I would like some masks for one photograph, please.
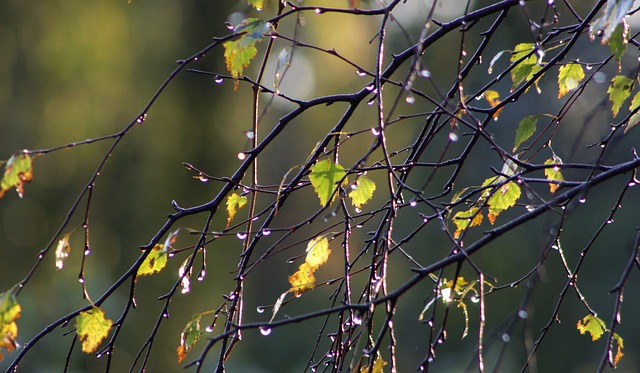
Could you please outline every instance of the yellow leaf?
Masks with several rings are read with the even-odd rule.
[[[613,336],[613,340],[616,342],[617,346],[617,351],[614,357],[613,362],[613,367],[615,368],[622,357],[624,355],[622,351],[624,347],[623,339],[616,333],[614,333]]]
[[[307,291],[315,288],[315,278],[313,274],[314,270],[305,262],[300,265],[298,271],[289,277],[289,282],[291,286],[290,291],[293,292],[296,297]]]
[[[495,221],[496,217],[505,210],[514,206],[521,194],[521,190],[517,183],[511,181],[499,187],[491,196],[488,200],[489,208],[488,219],[492,225]]]
[[[545,168],[544,171],[545,175],[549,180],[561,182],[565,180],[564,179],[559,167],[558,166],[550,168]],[[553,157],[556,159],[551,158],[545,161],[545,165],[554,164],[560,164],[561,160],[557,157]],[[559,184],[555,183],[549,183],[550,192],[555,193],[559,187]]]
[[[376,184],[366,176],[362,175],[357,178],[355,185],[353,185],[356,187],[349,192],[349,196],[352,200],[352,204],[357,208],[360,209],[362,205],[371,199],[376,188]]]
[[[484,93],[484,97],[491,107],[493,108],[499,104],[501,102],[499,98],[500,97],[498,92],[493,90],[486,90]],[[502,109],[501,107],[500,109],[495,112],[493,116],[494,119],[497,120]]]
[[[268,32],[271,27],[270,23],[254,18],[250,18],[245,20],[234,28],[234,33],[238,34],[242,34],[239,39],[232,41],[228,41],[223,44],[225,50],[224,55],[227,68],[234,79],[234,91],[238,86],[238,78],[243,75],[244,68],[248,67],[252,59],[256,56],[257,52],[256,43],[262,40],[264,34]]]
[[[309,241],[306,251],[307,253],[305,261],[308,264],[312,271],[314,271],[323,264],[327,261],[331,251],[329,247],[328,241],[326,237],[317,237]]]
[[[20,198],[22,198],[24,194],[24,184],[28,183],[32,180],[33,176],[32,159],[26,150],[24,151],[13,155],[6,163],[3,177],[0,183],[0,198],[2,198],[7,189],[15,188]]]
[[[592,341],[596,341],[608,330],[604,321],[596,316],[589,314],[582,319],[577,322],[577,328],[581,335],[582,334],[588,333],[592,336]]]
[[[231,222],[238,210],[247,204],[248,200],[246,196],[241,196],[236,193],[233,193],[227,197],[226,207],[228,216],[227,223],[228,228]]]
[[[70,253],[71,249],[69,241],[70,237],[70,233],[66,233],[59,241],[55,250],[55,263],[57,270],[61,270],[64,266],[64,262],[68,257]]]
[[[96,351],[103,339],[107,337],[111,328],[113,321],[104,317],[104,313],[99,307],[93,307],[92,309],[79,314],[76,320],[76,332],[79,338],[82,342],[82,351],[86,353],[92,353]]]
[[[380,357],[382,356],[378,356],[373,364],[373,366],[371,372],[374,373],[383,373],[384,371],[384,367],[387,363]],[[369,366],[365,366],[360,368],[360,373],[368,373],[369,371]]]
[[[570,63],[565,65],[564,65],[559,68],[558,81],[559,92],[558,93],[558,100],[570,91],[577,88],[579,84],[585,77],[584,71],[581,65],[577,63]]]
[[[4,349],[8,352],[12,351],[18,346],[16,341],[18,333],[17,325],[15,321],[20,317],[21,311],[21,307],[18,303],[13,289],[0,294],[0,351]],[[0,353],[0,360],[4,359],[1,352]]]
[[[457,212],[452,219],[457,228],[454,234],[454,238],[459,238],[461,233],[465,230],[471,227],[477,226],[481,224],[483,219],[483,215],[482,214],[477,207],[473,207],[468,210]]]
[[[168,254],[164,249],[164,244],[156,244],[139,268],[137,272],[137,276],[151,275],[159,272],[165,267],[167,262]]]

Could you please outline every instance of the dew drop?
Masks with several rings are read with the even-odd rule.
[[[429,71],[425,69],[421,70],[419,75],[424,78],[430,78],[431,76],[431,75],[430,71]]]
[[[406,97],[405,101],[409,104],[411,104],[415,103],[415,97],[411,95],[410,95]]]
[[[261,334],[264,336],[267,336],[271,334],[271,328],[265,327],[260,327],[259,329]]]
[[[81,277],[78,279],[79,283],[84,284],[84,278]]]
[[[586,202],[586,198],[583,197],[579,199],[579,203],[584,204]]]
[[[452,142],[457,142],[459,139],[458,135],[456,133],[452,132],[450,132],[449,135],[449,140]]]
[[[589,64],[588,63],[585,67],[585,69],[589,71],[593,69],[593,66]]]
[[[217,74],[214,78],[214,82],[217,84],[222,84],[224,81],[224,79],[218,75]]]
[[[364,70],[360,70],[360,69],[356,71],[356,74],[361,77],[363,77],[367,75],[365,71]]]
[[[612,219],[608,219],[606,222],[606,224],[610,224],[614,222],[614,220]]]
[[[247,233],[245,232],[238,232],[236,235],[238,239],[243,240],[247,238]]]
[[[501,337],[504,343],[508,343],[510,341],[510,337],[507,333],[503,333]]]
[[[319,8],[316,8],[315,11],[316,14],[320,14],[324,12]]]
[[[163,318],[169,318],[169,314],[168,312],[164,312],[162,315]]]
[[[480,298],[476,296],[472,296],[470,299],[472,303],[478,303],[480,300]]]
[[[527,211],[531,212],[531,211],[535,210],[535,207],[532,205],[526,205],[526,207],[525,207]]]
[[[354,325],[361,325],[362,323],[362,319],[358,317],[354,316],[352,319]]]
[[[86,250],[85,248],[84,255],[86,256],[90,255],[91,251],[91,250],[87,248]]]
[[[636,182],[635,182],[632,181],[628,183],[628,187],[633,187],[637,185]]]
[[[264,307],[260,306],[259,305],[256,309],[256,312],[262,314],[264,311]]]
[[[522,319],[527,319],[528,317],[528,313],[524,310],[519,310],[518,313],[518,317],[520,317]]]
[[[240,160],[245,160],[246,158],[246,154],[244,152],[240,152],[237,154],[237,158]]]
[[[418,203],[417,200],[413,199],[415,200],[411,200],[409,204],[412,207],[416,207]]]
[[[235,26],[230,22],[225,22],[225,26],[230,30],[234,30]]]
[[[267,229],[263,229],[265,230],[262,230],[262,234],[265,236],[269,236],[271,233],[271,231]]]
[[[197,280],[201,282],[202,281],[203,281],[206,276],[206,272],[203,268],[197,278]]]
[[[205,331],[210,333],[213,332],[213,327],[211,326],[207,326],[205,329]]]
[[[245,132],[245,136],[249,139],[253,139],[255,138],[255,134],[254,132],[250,130]]]
[[[44,254],[42,253],[41,252],[38,256],[39,259],[43,259],[44,258]]]
[[[376,127],[372,127],[371,129],[371,133],[375,136],[379,136],[380,134],[380,130]]]

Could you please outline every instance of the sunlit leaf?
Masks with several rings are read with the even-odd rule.
[[[450,202],[450,204],[453,204],[457,202],[461,199],[463,195],[470,187],[465,187],[455,193]]]
[[[82,351],[86,353],[92,353],[96,351],[103,339],[107,337],[112,326],[112,320],[106,319],[103,310],[97,307],[93,307],[92,309],[80,313],[76,320],[76,332],[82,344]]]
[[[376,188],[376,184],[370,179],[366,175],[362,175],[357,178],[355,185],[355,189],[353,189],[349,192],[349,196],[352,200],[352,204],[357,208],[360,209],[362,205],[371,199]]]
[[[622,351],[624,347],[624,342],[622,338],[616,333],[613,333],[613,340],[617,345],[617,351],[612,362],[614,368],[616,367],[620,360],[623,356],[624,355]]]
[[[629,27],[623,18],[621,23],[617,26],[610,39],[608,44],[611,51],[615,58],[618,65],[618,71],[621,71],[621,61],[627,47],[630,32]]]
[[[473,207],[468,210],[457,212],[454,216],[452,220],[457,228],[454,234],[454,238],[459,238],[460,234],[467,229],[471,227],[477,226],[481,224],[483,219],[483,215],[482,214],[477,207]]]
[[[149,254],[145,259],[139,268],[137,272],[137,276],[152,275],[159,272],[166,266],[168,255],[168,253],[164,251],[164,244],[156,244]]]
[[[5,169],[3,177],[0,183],[0,198],[2,198],[7,190],[14,188],[21,199],[24,194],[24,185],[32,180],[33,176],[32,159],[26,150],[22,152],[17,153],[10,157],[10,158],[5,165]]]
[[[384,366],[388,363],[384,361],[380,355],[378,355],[376,359],[373,363],[373,366],[371,370],[369,370],[370,366],[361,367],[360,369],[360,373],[367,373],[371,371],[371,373],[383,373],[384,371]]]
[[[320,200],[320,204],[324,206],[328,203],[332,202],[335,198],[335,191],[339,182],[344,179],[343,183],[347,183],[345,170],[341,165],[334,163],[328,159],[320,161],[311,167],[311,171],[309,178],[314,189]]]
[[[288,278],[291,287],[290,291],[293,292],[296,297],[307,291],[315,288],[315,284],[316,280],[314,274],[314,270],[305,262],[300,265],[297,272],[296,272]]]
[[[581,335],[582,334],[588,333],[591,335],[592,341],[596,341],[608,330],[604,321],[598,317],[590,314],[577,322],[577,328]]]
[[[634,127],[640,122],[640,109],[639,111],[632,115],[629,120],[624,130],[625,134]],[[640,92],[636,93],[632,100],[629,110],[632,112],[639,108],[640,106]]]
[[[55,264],[57,269],[59,270],[63,269],[64,262],[68,257],[71,251],[71,247],[69,242],[71,233],[66,233],[68,234],[63,235],[61,239],[59,240],[55,250]]]
[[[264,4],[264,0],[248,0],[249,5],[253,6],[256,10],[261,11],[263,8]]]
[[[491,59],[491,60],[489,64],[488,73],[488,74],[492,74],[494,64],[496,63],[499,58],[503,55],[505,51],[503,50],[499,52]]]
[[[289,45],[281,50],[278,56],[276,70],[274,78],[274,87],[277,92],[279,92],[279,87],[284,75],[289,67],[291,62],[292,54],[292,49]]]
[[[510,181],[498,188],[488,199],[489,208],[489,212],[487,216],[491,224],[493,224],[498,215],[509,208],[514,206],[521,194],[521,190],[515,181]]]
[[[163,246],[163,253],[167,253],[172,250],[173,246],[177,240],[178,235],[180,231],[180,228],[179,228],[169,234],[165,240]]]
[[[511,76],[513,84],[511,91],[513,91],[523,83],[533,78],[535,74],[541,70],[542,66],[539,65],[538,56],[534,53],[527,57],[525,57],[534,50],[535,45],[531,43],[521,43],[516,45],[512,54],[510,61],[513,63],[518,63],[511,69]],[[537,81],[535,83],[539,93],[540,93]],[[523,57],[524,59],[520,61]]]
[[[16,341],[18,334],[18,330],[16,320],[21,316],[21,307],[17,301],[14,290],[13,289],[0,294],[0,360],[4,359],[1,351],[4,349],[8,352],[13,351],[18,345]]]
[[[279,311],[289,291],[287,291],[280,295],[274,304],[272,311],[272,316],[270,320],[270,322],[272,322]]]
[[[634,0],[607,0],[607,4],[603,11],[603,15],[592,22],[590,28],[590,36],[592,40],[598,35],[602,29],[602,44],[606,44],[612,36],[617,27],[623,22],[624,18],[631,8],[633,6]]]
[[[308,264],[313,272],[327,261],[331,251],[329,247],[328,241],[326,237],[317,237],[309,241],[307,245],[305,262]]]
[[[535,132],[538,119],[540,115],[529,115],[521,120],[518,126],[515,137],[513,152],[514,152],[518,149],[520,145],[530,138]]]
[[[226,208],[228,216],[227,221],[227,226],[228,228],[231,222],[238,210],[247,204],[248,200],[246,196],[241,196],[236,193],[233,193],[227,197]]]
[[[609,94],[609,99],[612,103],[612,112],[614,117],[618,114],[619,110],[627,99],[631,94],[633,84],[633,80],[623,75],[619,75],[614,77],[611,81],[612,83],[609,87],[607,91]]]
[[[239,39],[225,42],[223,45],[225,50],[224,56],[228,71],[229,71],[234,79],[234,91],[238,86],[238,78],[243,77],[244,68],[248,67],[252,59],[256,56],[257,52],[256,43],[262,40],[264,34],[268,32],[271,27],[270,23],[254,18],[250,18],[245,20],[234,28],[234,33],[238,34],[243,33]]]
[[[559,167],[555,167],[545,168],[544,171],[546,178],[549,180],[560,182],[564,181],[564,178],[561,172]],[[561,160],[556,157],[545,160],[545,165],[556,164],[561,164]],[[550,192],[555,193],[559,187],[559,184],[555,183],[549,183]]]
[[[583,68],[580,64],[576,63],[570,63],[564,65],[559,68],[558,81],[559,92],[558,93],[558,98],[562,97],[570,91],[578,87],[580,82],[584,79],[585,76]]]
[[[180,344],[177,349],[178,363],[182,362],[182,361],[187,355],[193,347],[200,337],[201,331],[200,321],[201,321],[202,314],[200,313],[192,316],[192,320],[187,323],[182,332],[180,338]]]
[[[486,90],[484,93],[484,97],[485,99],[489,104],[492,108],[496,106],[501,102],[499,98],[500,97],[498,92],[493,90]],[[499,108],[493,115],[493,119],[497,120],[502,109],[503,108]]]

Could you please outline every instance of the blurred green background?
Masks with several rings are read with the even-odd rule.
[[[136,117],[177,63],[230,31],[224,25],[247,16],[268,18],[274,14],[273,5],[259,14],[241,1],[92,1],[53,0],[45,2],[7,0],[0,3],[0,159],[8,159],[14,151],[45,149],[115,133]],[[165,221],[173,200],[186,207],[209,201],[221,187],[214,182],[201,183],[181,165],[186,161],[214,176],[229,176],[240,163],[236,153],[250,148],[245,132],[251,128],[251,89],[244,84],[235,92],[231,81],[216,85],[212,76],[183,72],[173,81],[147,114],[149,118],[126,136],[99,177],[91,201],[91,254],[86,259],[86,281],[90,295],[96,299],[126,270]],[[21,200],[11,191],[0,202],[0,292],[9,289],[26,275],[63,220],[111,143],[106,141],[53,152],[34,160],[35,177]],[[181,372],[175,352],[182,329],[192,314],[217,308],[232,288],[241,242],[232,236],[222,238],[209,249],[206,281],[194,281],[189,295],[177,294],[154,343],[147,372]],[[86,304],[78,280],[83,240],[81,228],[72,237],[72,254],[62,271],[56,271],[51,252],[20,294],[19,342],[24,343],[51,322]],[[629,257],[637,223],[638,191],[632,189],[613,225],[600,237],[580,280],[581,291],[608,322],[615,297],[608,295]],[[266,338],[249,330],[227,365],[230,372],[300,372],[306,366],[322,323],[318,320],[278,329]],[[540,348],[536,366],[542,372],[590,372],[604,350],[603,340],[595,343],[575,331],[575,322],[587,313],[573,292],[564,300],[559,319]],[[339,104],[313,109],[296,120],[262,156],[260,178],[263,184],[278,184],[287,170],[305,161],[319,139],[336,123],[347,106]],[[610,113],[606,107],[591,111],[600,104],[608,82],[616,73],[614,65],[605,68],[603,82],[591,84],[566,117],[552,145],[565,162],[589,162],[598,152],[584,146],[599,140],[609,129]],[[380,18],[305,14],[301,40],[339,53],[374,72],[375,37]],[[281,90],[286,94],[303,99],[358,90],[370,80],[358,77],[353,67],[316,51],[299,48]],[[139,308],[131,312],[116,346],[112,372],[127,371],[159,315],[162,303],[156,299],[167,292],[175,281],[181,260],[172,261],[162,274],[137,281],[136,298]],[[537,261],[540,244],[546,241],[543,218],[526,228],[513,231],[476,258],[476,263],[504,283],[520,278]],[[299,245],[267,260],[247,277],[245,322],[267,321],[271,311],[257,312],[256,307],[272,304],[288,287],[287,278],[297,266],[285,263],[304,249]],[[615,203],[616,194],[627,176],[593,191],[566,224],[563,244],[571,264]],[[427,327],[416,320],[430,291],[427,286],[411,290],[399,305],[398,330],[399,372],[413,371],[425,353]],[[542,96],[530,91],[516,104],[505,108],[494,128],[497,141],[510,148],[517,122],[525,115],[542,112],[555,113],[560,106],[551,77],[542,81]],[[431,48],[423,63],[434,79],[416,82],[416,87],[438,96],[434,86],[447,90],[455,75],[460,41],[453,34]],[[61,372],[71,340],[70,326],[50,332],[27,356],[20,368],[28,372]],[[488,61],[499,51],[532,39],[524,13],[513,12],[494,38],[476,75],[467,80],[466,93],[471,94],[493,77],[485,75]],[[632,311],[638,309],[638,274],[632,274],[627,290],[619,333],[625,338],[625,354],[618,371],[631,372],[640,370],[640,325]],[[539,330],[548,320],[566,278],[558,258],[552,258],[545,268],[544,282],[534,293],[535,312],[529,312],[529,332],[536,338]],[[433,371],[462,371],[473,359],[474,335],[459,341],[464,324],[462,314],[453,311],[449,339],[439,351]],[[489,339],[503,340],[500,324],[516,312],[525,287],[493,295],[487,311]],[[450,246],[433,223],[404,247],[424,265],[443,256]],[[279,214],[274,226],[287,227],[309,217],[318,206],[310,189],[292,198]],[[489,166],[501,168],[500,159],[486,146],[472,157],[459,182],[477,185],[490,174]],[[415,38],[432,2],[410,1],[395,14],[399,23]],[[328,307],[329,288],[325,286],[287,305],[280,316]],[[419,117],[389,131],[390,146],[396,149],[409,144],[424,122]],[[75,347],[70,372],[103,372],[105,360],[82,355]],[[263,136],[293,106],[277,98],[262,117]],[[372,140],[360,135],[341,149],[341,164],[353,164]],[[191,67],[225,74],[222,48],[216,48]],[[360,107],[347,130],[365,130],[375,125],[375,107]],[[417,211],[400,214],[395,234],[399,240],[422,223]],[[608,54],[607,48],[585,42],[571,58],[598,61]],[[437,2],[436,17],[446,22],[461,13],[466,1]],[[631,133],[610,153],[610,163],[629,159],[629,148],[638,142],[638,133]],[[399,27],[389,27],[387,57],[410,46]],[[117,320],[129,293],[125,285],[104,306],[108,317]],[[521,347],[508,349],[503,371],[519,370],[525,353]],[[431,103],[418,101],[413,105],[401,103],[396,115],[432,111]],[[411,276],[407,263],[400,261],[389,277],[394,286]],[[179,226],[202,229],[203,215],[180,221]],[[327,279],[341,275],[340,256],[321,277]],[[309,238],[318,228],[303,228],[285,244]],[[80,225],[86,204],[82,202],[65,233]],[[440,173],[426,194],[436,194],[448,175]],[[480,41],[479,31],[466,33],[469,51]],[[376,226],[375,221],[354,233],[355,242]],[[294,19],[285,21],[280,32],[292,36]],[[425,154],[425,162],[438,160],[442,147]],[[427,173],[417,172],[410,181],[420,187]],[[214,231],[224,228],[226,216],[214,219]],[[591,1],[573,5],[583,15],[590,7]],[[261,245],[263,251],[279,237],[277,231]],[[321,6],[347,6],[340,1],[317,1]],[[471,333],[477,325],[477,309],[471,310]],[[318,356],[325,351],[329,339],[322,335]],[[276,66],[271,62],[265,75],[270,83]],[[15,351],[0,362],[1,370],[15,357]],[[197,356],[205,342],[201,341],[187,359]],[[474,30],[485,30],[493,20],[484,20]],[[508,80],[499,87],[505,96],[510,88]],[[261,54],[248,72],[254,77]],[[524,333],[521,323],[514,332],[514,339]],[[535,14],[543,5],[531,4],[529,10]],[[207,361],[212,365],[218,353],[213,350]],[[274,54],[288,44],[278,40]],[[461,150],[463,141],[449,149],[453,153]],[[496,64],[506,68],[508,56]],[[382,175],[371,176],[383,185]],[[402,81],[406,70],[394,77]],[[393,98],[393,86],[385,91]],[[577,179],[587,174],[566,175]]]

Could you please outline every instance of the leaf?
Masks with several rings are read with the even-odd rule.
[[[628,43],[629,36],[630,32],[628,24],[623,19],[621,23],[617,26],[612,35],[609,41],[609,47],[613,55],[616,60],[618,67],[618,71],[621,71],[621,60],[626,50]]]
[[[640,122],[640,111],[632,115],[629,120],[624,130],[625,134],[634,127]],[[633,98],[629,109],[631,112],[635,111],[639,106],[640,108],[640,92],[638,92]]]
[[[602,44],[606,44],[612,36],[617,27],[624,21],[624,18],[631,8],[635,0],[607,0],[607,4],[603,11],[603,16],[593,21],[590,27],[590,38],[593,40],[600,32],[602,29]]]
[[[166,266],[168,255],[168,253],[164,251],[164,244],[156,244],[148,255],[138,269],[136,276],[152,275],[159,272]]]
[[[335,198],[336,183],[339,183],[344,178],[343,184],[347,183],[346,172],[341,165],[334,163],[331,160],[327,159],[319,162],[312,166],[309,178],[314,189],[320,200],[320,205],[324,206],[331,203]]]
[[[67,233],[59,240],[55,250],[55,263],[57,270],[63,270],[64,262],[68,257],[71,251],[71,247],[69,241],[71,233]]]
[[[105,318],[103,310],[95,306],[91,309],[79,314],[76,320],[76,332],[79,338],[82,342],[82,351],[86,353],[92,353],[96,351],[103,339],[107,337],[113,324],[112,320]]]
[[[496,63],[498,59],[502,56],[505,51],[503,50],[499,52],[491,59],[489,66],[488,71],[487,71],[490,76],[492,73],[494,64]]]
[[[484,93],[484,97],[491,107],[493,108],[499,104],[501,102],[499,98],[500,97],[498,92],[493,90],[486,90]],[[499,108],[493,115],[494,120],[497,120],[502,109],[503,108]]]
[[[280,295],[274,304],[272,311],[272,316],[269,322],[270,324],[274,319],[275,317],[283,303],[289,291],[287,291]]]
[[[512,54],[510,61],[513,63],[517,63],[511,70],[511,76],[513,84],[511,91],[513,91],[524,82],[532,79],[536,73],[540,71],[542,67],[538,63],[538,58],[533,52],[529,57],[525,57],[535,49],[535,45],[532,43],[521,43],[516,45]],[[540,91],[536,80],[536,85],[539,93]]]
[[[593,342],[597,340],[608,330],[604,321],[596,316],[589,314],[582,319],[577,322],[577,328],[580,334],[590,333]]]
[[[611,80],[612,84],[610,86],[607,91],[609,94],[609,100],[613,103],[612,108],[613,117],[615,117],[618,113],[623,104],[626,100],[631,94],[633,84],[633,80],[627,77],[622,75],[618,75]]]
[[[261,11],[263,8],[264,4],[264,0],[248,0],[249,5],[253,6],[256,10]]]
[[[8,352],[12,351],[19,345],[16,341],[18,334],[18,330],[16,320],[21,316],[21,307],[17,301],[14,290],[13,289],[0,294],[0,361],[3,359],[2,348]]]
[[[251,61],[257,55],[257,50],[255,46],[256,42],[261,41],[264,35],[271,27],[270,23],[254,18],[248,18],[234,28],[234,33],[238,34],[243,33],[240,38],[234,41],[228,41],[223,44],[225,51],[224,55],[227,68],[234,79],[234,91],[238,86],[238,78],[242,76],[245,68],[249,66]]]
[[[309,241],[307,245],[305,262],[308,264],[313,272],[327,261],[331,251],[329,247],[328,241],[326,237],[317,237]]]
[[[182,362],[182,361],[187,355],[195,344],[200,338],[201,330],[200,322],[202,315],[201,313],[192,316],[192,320],[187,323],[181,334],[180,339],[180,344],[177,349],[178,359],[178,363]]]
[[[491,224],[493,224],[498,215],[509,208],[513,207],[521,194],[521,190],[517,183],[513,181],[510,181],[498,188],[491,196],[488,200],[489,208],[489,212],[487,216]]]
[[[352,200],[352,204],[358,209],[373,197],[373,194],[376,189],[376,184],[370,179],[364,175],[360,175],[357,179],[354,185],[356,187],[349,192],[349,196]]]
[[[277,93],[279,91],[279,87],[282,80],[291,63],[292,53],[292,49],[289,45],[281,50],[278,56],[276,70],[274,78],[274,87]]]
[[[478,207],[473,207],[468,210],[457,212],[454,216],[452,220],[457,228],[454,234],[454,238],[459,238],[460,234],[467,229],[471,227],[477,226],[481,224],[483,219],[483,216]]]
[[[540,115],[529,115],[521,120],[518,126],[515,137],[513,152],[516,152],[519,146],[531,137],[535,132],[538,119]]]
[[[296,297],[307,291],[315,288],[315,281],[314,270],[305,262],[300,265],[297,272],[296,272],[288,278],[291,287],[289,291],[294,293]]]
[[[617,346],[617,351],[614,357],[612,364],[615,369],[616,367],[623,355],[624,355],[622,351],[624,347],[624,343],[622,338],[616,333],[613,333],[613,340],[616,342]]]
[[[228,216],[227,223],[226,227],[229,227],[230,224],[238,210],[247,204],[248,200],[246,196],[241,196],[236,193],[233,193],[227,197],[226,206]]]
[[[371,369],[371,373],[383,373],[384,371],[384,366],[388,363],[384,361],[380,355],[378,355],[376,359],[373,363],[373,367]],[[370,366],[360,367],[360,373],[366,373],[370,372],[369,367]]]
[[[15,188],[20,198],[22,198],[24,194],[24,184],[28,183],[33,179],[32,159],[26,149],[25,151],[12,155],[5,165],[4,175],[0,183],[0,199],[4,196],[6,190]]]
[[[546,168],[543,170],[547,179],[560,182],[564,181],[564,178],[561,172],[559,167],[555,166],[556,167]],[[560,159],[556,157],[545,160],[545,165],[556,164],[560,164],[562,163]],[[549,183],[550,192],[555,193],[559,187],[559,184],[555,183]]]
[[[578,87],[580,82],[584,79],[585,76],[584,71],[581,65],[577,63],[571,63],[564,65],[559,68],[558,81],[559,92],[558,93],[558,100],[570,91]]]

